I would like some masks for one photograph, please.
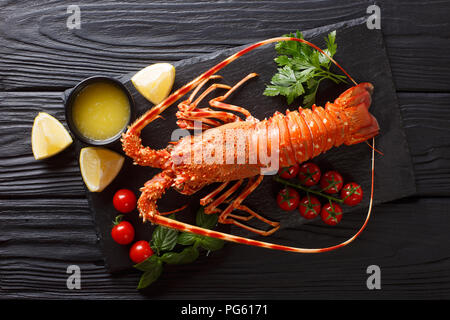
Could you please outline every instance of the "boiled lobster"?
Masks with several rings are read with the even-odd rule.
[[[234,242],[287,251],[300,252],[319,252],[331,250],[347,244],[357,237],[367,223],[371,211],[372,197],[369,212],[364,225],[354,237],[336,246],[318,249],[307,249],[284,246],[245,238],[202,228],[164,217],[165,213],[158,212],[157,202],[171,186],[181,193],[189,195],[212,183],[221,183],[216,189],[201,200],[207,214],[219,213],[219,223],[233,224],[261,235],[270,235],[280,227],[279,223],[265,218],[242,204],[243,200],[256,189],[263,179],[263,170],[272,167],[275,161],[280,167],[285,167],[308,160],[332,148],[343,144],[350,145],[365,141],[377,135],[380,130],[377,121],[368,111],[370,105],[373,86],[369,83],[357,84],[340,65],[319,48],[306,40],[289,37],[278,37],[256,43],[232,55],[174,92],[162,102],[148,111],[132,124],[122,138],[123,151],[138,165],[155,167],[163,170],[141,187],[141,195],[138,201],[138,209],[143,220],[176,229]],[[248,80],[256,76],[253,72],[232,87],[218,83],[212,84],[198,96],[202,87],[210,80],[220,78],[216,72],[244,54],[260,46],[270,43],[290,40],[308,44],[326,56],[350,78],[355,85],[343,93],[332,103],[327,103],[324,108],[315,105],[310,109],[301,109],[283,114],[276,111],[273,117],[260,121],[256,119],[244,108],[224,102],[235,90]],[[193,89],[192,95],[178,105],[177,123],[180,128],[195,129],[199,123],[203,133],[193,136],[186,136],[174,142],[164,149],[156,150],[143,146],[140,136],[142,129],[157,118],[167,108]],[[232,149],[230,163],[224,154],[214,154],[215,162],[194,161],[195,154],[202,154],[202,148],[219,147],[227,150]],[[245,141],[240,151],[236,148],[236,142],[225,144],[226,132],[239,131],[238,136]],[[209,101],[210,108],[198,108],[199,104],[208,94],[217,89],[225,89],[226,93]],[[254,228],[244,222],[256,218],[268,224],[271,228],[266,231]],[[248,182],[238,196],[233,196],[248,177]],[[245,215],[237,214],[237,210],[245,212]],[[245,121],[237,115],[244,115]],[[373,156],[372,158],[372,179],[373,177]],[[226,204],[224,210],[218,207]],[[213,148],[213,153],[218,151]]]

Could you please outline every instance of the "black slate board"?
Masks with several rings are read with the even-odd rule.
[[[386,202],[412,195],[416,192],[413,168],[398,106],[393,82],[381,31],[367,29],[364,18],[362,18],[310,30],[304,32],[305,38],[323,47],[324,43],[323,38],[328,32],[336,29],[338,49],[336,59],[357,82],[371,82],[375,87],[371,111],[378,120],[380,127],[380,134],[376,139],[376,147],[383,152],[384,156],[377,155],[375,166],[375,204]],[[276,66],[273,60],[276,54],[272,44],[248,53],[218,73],[225,78],[220,81],[232,85],[251,72],[256,72],[261,76],[249,82],[230,99],[230,103],[246,107],[257,118],[262,119],[270,116],[277,110],[283,112],[289,107],[292,111],[299,102],[295,101],[290,107],[286,105],[284,98],[262,96],[265,85],[276,71]],[[102,247],[106,264],[111,273],[129,269],[132,264],[128,257],[128,247],[115,244],[110,237],[111,222],[116,214],[111,201],[114,192],[120,188],[129,188],[139,194],[138,189],[149,179],[159,171],[155,169],[133,166],[128,158],[121,172],[112,184],[101,193],[87,193]],[[245,202],[247,206],[270,218],[281,222],[282,228],[271,237],[263,240],[284,244],[306,247],[317,247],[336,244],[323,242],[319,237],[311,239],[301,233],[301,226],[307,222],[296,213],[287,213],[280,210],[275,203],[275,195],[280,186],[269,175]],[[370,149],[365,143],[350,147],[344,146],[330,151],[314,160],[324,169],[335,169],[342,173],[346,181],[358,181],[367,195],[370,190]],[[178,88],[226,57],[240,49],[241,47],[221,51],[211,54],[174,63],[177,73],[174,88]],[[177,128],[175,121],[176,104],[163,113],[165,120],[158,119],[146,128],[142,135],[145,144],[157,148],[166,147],[173,130]],[[215,186],[211,186],[190,197],[183,196],[172,190],[168,191],[162,200],[157,203],[162,211],[174,209],[187,202],[191,203],[188,209],[178,215],[180,220],[191,221],[199,205],[197,201]],[[333,100],[349,85],[333,85],[324,83],[320,88],[318,106]],[[129,80],[134,73],[119,78],[132,93],[136,103],[138,116],[153,106],[136,91]],[[150,240],[152,226],[140,223],[136,213],[126,216],[136,227],[136,240],[143,239]],[[357,214],[361,216],[361,224],[364,218],[369,198],[366,195],[363,201],[358,207],[345,207],[345,213]],[[231,233],[261,239],[239,228],[226,226],[222,228]],[[351,237],[355,231],[351,229],[343,238]],[[121,153],[120,144],[111,147]],[[330,233],[339,232],[339,227],[330,229]],[[319,220],[307,223],[321,223]],[[355,230],[361,226],[355,224]]]

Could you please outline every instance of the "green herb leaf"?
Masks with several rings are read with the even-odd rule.
[[[281,55],[274,59],[274,60],[278,65],[278,66],[282,67],[286,65],[289,65],[290,63],[290,59],[289,57],[285,55]]]
[[[196,234],[185,232],[181,233],[180,233],[177,240],[177,243],[183,245],[192,245],[196,241],[198,237]]]
[[[178,234],[177,230],[158,225],[155,229],[152,235],[152,243],[158,254],[163,251],[169,251],[173,249],[177,243]],[[168,218],[174,219],[176,216],[172,215]]]
[[[267,96],[274,96],[281,95],[286,97],[288,104],[291,104],[298,97],[305,95],[303,101],[304,107],[310,107],[314,104],[318,86],[323,79],[329,79],[337,83],[345,81],[346,77],[342,75],[335,74],[330,71],[331,63],[330,59],[320,52],[312,48],[308,45],[297,41],[283,41],[277,43],[275,48],[279,56],[274,59],[279,67],[277,72],[272,78],[270,84],[267,84],[263,94]],[[324,51],[332,58],[337,51],[336,38],[336,30],[329,33],[325,39],[327,47]],[[289,34],[284,36],[303,39],[303,35],[297,30],[296,34]]]
[[[263,94],[267,96],[275,96],[280,95],[280,90],[276,87],[278,86],[272,85],[267,85]]]
[[[144,272],[141,277],[137,288],[140,289],[144,288],[148,286],[157,280],[161,274],[163,269],[161,260],[157,259],[155,263],[154,263],[152,268]]]
[[[216,214],[206,214],[204,213],[204,209],[202,206],[197,212],[196,219],[196,223],[199,227],[207,229],[212,229],[217,224],[218,220],[218,215]]]
[[[224,241],[220,239],[203,236],[201,237],[203,238],[199,239],[199,245],[203,248],[210,251],[215,251],[221,249],[224,245]]]
[[[181,233],[178,237],[177,242],[178,244],[187,245],[199,245],[203,248],[210,251],[214,251],[222,248],[224,244],[224,241],[219,239],[209,237],[190,233]],[[204,213],[203,206],[197,213],[196,222],[198,226],[208,229],[212,229],[217,223],[218,219],[218,214],[212,214],[208,215]]]
[[[303,102],[304,106],[308,107],[312,106],[315,102],[315,99],[318,87],[321,80],[317,81],[313,79],[309,79],[307,83],[307,88],[306,93],[307,93],[303,98]]]
[[[190,263],[194,261],[198,258],[199,254],[198,250],[194,247],[193,246],[189,246],[182,251],[180,252],[168,252],[164,254],[161,256],[161,260],[168,264],[185,264]]]
[[[133,266],[135,268],[141,271],[149,271],[155,268],[157,263],[158,264],[160,263],[160,259],[157,255],[153,255],[151,256],[145,260]]]
[[[325,40],[326,41],[327,49],[323,51],[325,51],[330,57],[333,57],[335,54],[337,50],[337,46],[335,42],[336,36],[336,30],[335,30],[331,32],[330,32]],[[327,62],[329,63],[330,62],[329,59],[322,54],[321,55],[322,59]]]

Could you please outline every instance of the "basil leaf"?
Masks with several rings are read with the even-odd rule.
[[[158,279],[161,274],[163,269],[162,264],[162,262],[158,259],[154,265],[153,263],[153,268],[143,273],[140,279],[137,289],[141,289],[146,287],[148,286]]]
[[[177,242],[178,232],[177,230],[158,225],[155,229],[152,235],[152,243],[158,253],[162,251],[168,251],[172,250],[175,246]],[[168,218],[174,219],[173,214]]]
[[[199,254],[198,250],[191,246],[186,248],[182,251],[178,253],[179,252],[168,252],[164,254],[161,256],[161,260],[167,263],[168,264],[185,264],[190,263],[194,261],[198,258]]]
[[[224,241],[220,239],[208,237],[204,236],[199,242],[199,245],[203,248],[210,251],[215,251],[221,249],[224,245]]]
[[[191,245],[196,241],[198,237],[196,234],[185,232],[181,233],[180,233],[177,240],[177,243],[183,245]]]
[[[202,206],[197,212],[196,218],[196,222],[197,226],[207,229],[212,229],[217,223],[218,219],[218,215],[216,214],[206,214],[204,213],[204,209]]]
[[[156,264],[160,263],[160,259],[157,255],[153,255],[151,256],[145,260],[133,266],[135,268],[141,271],[149,271],[155,268],[155,264]]]

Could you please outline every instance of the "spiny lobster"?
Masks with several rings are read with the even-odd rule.
[[[374,149],[372,145],[372,187],[369,208],[365,223],[353,237],[335,246],[317,249],[296,248],[259,241],[202,228],[164,217],[165,213],[158,212],[156,204],[168,188],[173,187],[182,194],[191,195],[209,184],[220,182],[219,187],[199,201],[207,214],[219,213],[219,223],[233,224],[261,235],[270,235],[280,227],[279,223],[269,220],[242,204],[243,200],[256,189],[263,179],[261,169],[267,167],[268,163],[260,156],[253,154],[264,149],[269,155],[275,153],[281,167],[285,167],[308,160],[332,148],[343,144],[350,145],[365,141],[377,135],[380,130],[377,121],[368,111],[374,86],[369,83],[357,84],[339,64],[317,46],[305,40],[291,37],[279,37],[258,42],[232,55],[171,94],[163,101],[148,111],[131,125],[121,139],[124,151],[137,165],[161,168],[161,172],[145,183],[138,201],[138,209],[143,220],[167,227],[234,242],[279,250],[306,253],[321,252],[336,249],[351,242],[362,232],[368,221],[372,207],[373,193],[373,183]],[[232,87],[218,83],[213,84],[195,99],[200,90],[209,80],[221,78],[215,73],[246,53],[265,44],[288,40],[304,43],[319,51],[343,71],[355,85],[343,93],[332,103],[327,103],[324,108],[315,105],[310,109],[302,109],[284,114],[276,112],[273,117],[260,121],[252,117],[246,109],[224,102],[237,88],[257,74],[250,74]],[[180,128],[193,129],[196,121],[200,121],[203,131],[200,135],[184,137],[164,149],[156,150],[143,146],[140,136],[142,129],[157,118],[167,108],[193,89],[189,98],[178,105],[177,123]],[[179,162],[179,158],[209,144],[217,143],[214,137],[224,136],[228,129],[240,129],[245,135],[245,160],[239,164]],[[198,104],[211,92],[219,88],[227,90],[225,94],[209,101],[210,108],[197,108]],[[260,230],[243,223],[255,217],[270,225],[271,229],[267,231]],[[238,190],[247,177],[248,181],[241,194],[233,198],[232,194]],[[245,212],[248,216],[233,213],[236,209]],[[235,114],[239,113],[245,116],[245,121]],[[225,209],[218,208],[222,204],[227,204]],[[275,143],[278,147],[275,151],[271,148]],[[184,207],[170,212],[181,211]],[[234,160],[239,155],[235,151]]]

